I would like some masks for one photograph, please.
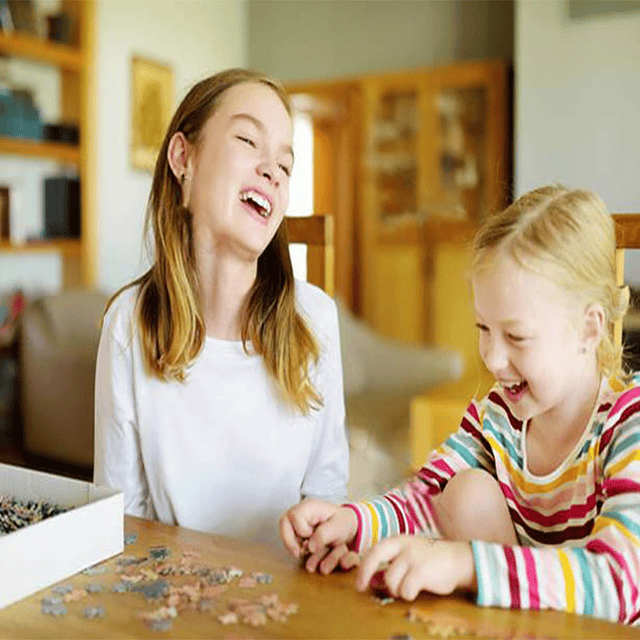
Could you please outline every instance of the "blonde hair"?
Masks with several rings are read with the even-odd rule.
[[[181,187],[168,162],[168,146],[173,135],[179,131],[197,148],[204,125],[214,113],[225,91],[235,85],[248,82],[265,84],[275,92],[291,116],[290,102],[282,86],[274,80],[256,71],[241,69],[230,69],[207,78],[194,85],[179,105],[170,123],[156,161],[145,223],[147,241],[153,240],[153,264],[147,272],[126,287],[139,285],[137,315],[144,361],[148,372],[162,380],[185,381],[187,369],[203,348],[206,332],[199,300],[199,284],[192,241],[191,213],[182,205]],[[319,359],[319,344],[295,308],[294,280],[285,225],[281,224],[273,239],[258,259],[257,275],[249,293],[241,328],[241,336],[246,352],[248,340],[263,360],[282,397],[292,406],[304,414],[323,403],[309,378],[309,367]]]
[[[566,290],[577,294],[585,304],[598,303],[603,307],[605,318],[605,330],[597,350],[597,362],[600,373],[607,376],[623,374],[622,347],[614,342],[614,323],[624,317],[629,303],[629,287],[619,287],[616,282],[615,253],[616,248],[614,223],[603,202],[595,193],[586,190],[570,189],[557,184],[536,189],[522,196],[503,211],[486,219],[474,238],[472,269],[476,271],[484,266],[494,249],[499,247],[507,252],[520,266],[550,279]]]

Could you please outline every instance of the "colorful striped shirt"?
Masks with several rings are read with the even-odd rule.
[[[359,552],[385,537],[404,533],[439,537],[430,497],[441,492],[456,472],[471,468],[484,468],[497,479],[509,509],[519,543],[516,547],[476,540],[471,542],[478,585],[477,603],[481,605],[523,609],[554,609],[599,617],[640,626],[640,374],[625,384],[616,379],[604,381],[590,423],[571,454],[550,474],[538,477],[527,471],[524,424],[514,417],[496,385],[483,400],[470,402],[458,430],[433,452],[417,476],[403,486],[370,501],[351,504],[360,521],[353,547]]]

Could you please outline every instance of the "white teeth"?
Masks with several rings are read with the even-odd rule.
[[[271,213],[271,204],[268,199],[263,196],[259,193],[255,191],[251,190],[247,190],[241,194],[241,200],[246,201],[250,200],[259,206],[260,210],[259,213],[264,217],[268,217]]]

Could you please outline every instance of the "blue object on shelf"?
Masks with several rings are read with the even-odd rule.
[[[23,138],[42,139],[43,125],[38,110],[34,104],[29,93],[24,91],[13,91],[5,89],[0,89],[0,135]]]

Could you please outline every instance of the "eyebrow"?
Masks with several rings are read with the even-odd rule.
[[[263,122],[257,118],[249,114],[245,113],[234,114],[231,118],[231,120],[247,120],[254,124],[258,129],[264,132],[265,130],[265,126]],[[294,159],[294,154],[293,149],[291,145],[283,145],[284,152],[291,155],[292,159]]]
[[[521,320],[515,319],[508,319],[502,320],[499,324],[508,328],[514,326],[514,325],[518,326],[523,324]],[[476,321],[477,324],[485,324],[485,321],[481,318],[479,313],[475,309]]]

